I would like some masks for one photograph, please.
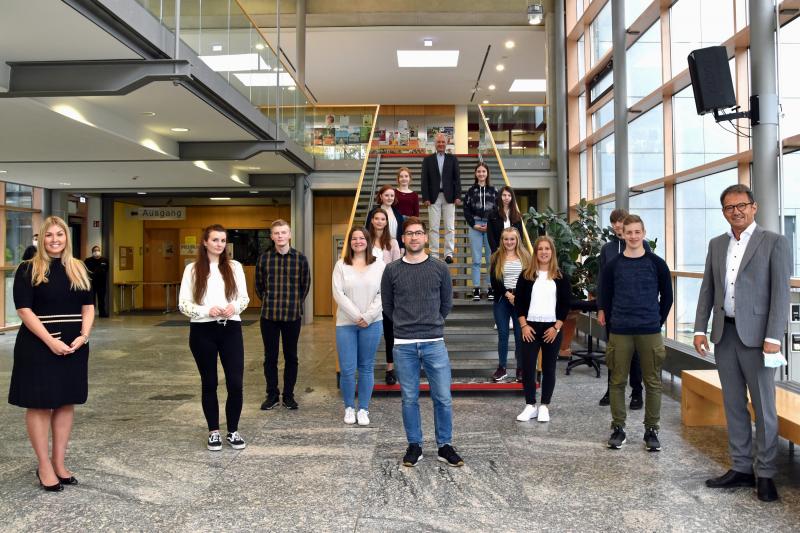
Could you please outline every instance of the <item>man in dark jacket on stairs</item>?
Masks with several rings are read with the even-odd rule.
[[[428,208],[430,231],[429,245],[432,258],[439,259],[439,232],[442,215],[444,215],[445,236],[445,262],[449,264],[453,262],[455,242],[455,207],[462,204],[459,162],[455,155],[445,153],[447,143],[444,133],[438,133],[435,138],[436,153],[430,155],[424,158],[422,165],[421,182],[423,204]]]

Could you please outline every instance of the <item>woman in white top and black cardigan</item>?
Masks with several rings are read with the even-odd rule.
[[[179,295],[179,310],[191,319],[189,344],[201,377],[203,411],[206,418],[209,432],[207,447],[214,452],[222,449],[222,441],[219,431],[219,410],[217,396],[217,354],[223,366],[228,394],[225,408],[228,433],[226,440],[233,449],[242,449],[247,445],[237,430],[243,402],[243,378],[244,356],[240,313],[246,309],[249,302],[244,272],[240,263],[228,257],[226,249],[226,229],[219,225],[212,225],[204,230],[196,261],[188,265],[184,272]]]
[[[382,307],[380,288],[385,263],[376,259],[372,252],[372,245],[369,232],[363,228],[352,228],[345,244],[345,256],[335,264],[332,278],[333,296],[338,306],[336,318],[336,340],[340,371],[340,388],[345,408],[344,423],[350,424],[369,425],[369,404],[374,383],[374,365],[376,352],[382,332]],[[356,371],[358,371],[358,413],[355,409]]]
[[[526,402],[526,406],[516,420],[527,421],[535,417],[540,422],[550,421],[549,406],[554,389],[556,365],[561,338],[560,331],[570,309],[571,293],[571,286],[568,278],[562,275],[558,267],[556,250],[553,240],[547,236],[541,236],[534,242],[534,257],[529,266],[520,276],[516,286],[515,308],[522,335],[522,348],[523,380]],[[540,348],[542,353],[542,382],[541,405],[536,407],[536,362]]]

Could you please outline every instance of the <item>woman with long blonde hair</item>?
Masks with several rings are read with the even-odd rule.
[[[516,288],[515,308],[522,337],[521,351],[520,355],[523,367],[523,383],[527,405],[517,418],[518,421],[528,421],[535,417],[540,422],[550,422],[549,406],[555,386],[555,370],[561,338],[561,329],[570,309],[571,289],[569,279],[561,273],[557,261],[557,251],[553,239],[548,236],[540,236],[534,243],[534,258],[520,276]],[[537,359],[540,349],[542,353],[542,382],[541,405],[536,407],[536,385],[535,380]]]
[[[20,264],[16,272],[13,289],[15,306],[22,322],[16,340],[8,403],[26,408],[26,425],[30,441],[38,460],[36,475],[41,487],[48,491],[62,491],[64,485],[74,485],[78,482],[65,465],[65,456],[74,418],[74,405],[86,403],[88,395],[88,342],[94,318],[94,305],[88,273],[82,261],[73,257],[69,228],[61,218],[52,216],[45,219],[39,232],[41,242],[33,258]],[[50,452],[50,432],[52,428],[52,452]]]
[[[528,268],[531,261],[530,254],[522,242],[522,238],[516,228],[512,227],[503,230],[501,234],[501,246],[491,255],[489,272],[491,286],[495,297],[493,305],[493,311],[498,334],[498,368],[491,377],[493,381],[498,382],[507,377],[507,366],[509,327],[510,319],[515,316],[514,305],[517,282],[521,272]],[[513,329],[514,333],[516,350],[519,350],[522,343],[520,328],[517,324]],[[517,357],[516,368],[516,381],[522,381],[522,368]]]

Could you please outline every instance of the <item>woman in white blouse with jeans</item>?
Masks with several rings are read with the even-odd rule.
[[[369,404],[374,383],[374,366],[376,351],[382,332],[382,308],[380,292],[381,279],[386,264],[376,259],[372,253],[372,245],[369,233],[365,228],[352,228],[345,245],[345,256],[335,264],[332,281],[334,298],[338,306],[336,320],[336,339],[340,371],[340,387],[345,408],[344,423],[349,424],[369,425]],[[358,413],[355,409],[356,369],[358,373]]]
[[[246,309],[249,302],[244,272],[240,263],[228,257],[226,249],[226,229],[219,225],[212,225],[204,230],[196,261],[188,265],[184,272],[179,295],[179,310],[191,319],[189,344],[201,377],[203,411],[207,422],[209,434],[206,447],[214,452],[222,449],[222,441],[219,431],[219,410],[217,396],[217,355],[221,361],[225,375],[228,396],[226,402],[227,443],[234,449],[243,449],[246,445],[238,430],[238,424],[242,408],[244,355],[240,313]]]

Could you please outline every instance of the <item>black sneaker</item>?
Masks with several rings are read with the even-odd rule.
[[[604,395],[600,400],[598,404],[598,405],[603,406],[609,406],[610,404],[609,391],[607,390]]]
[[[614,426],[612,434],[607,443],[608,448],[615,449],[620,449],[622,445],[626,442],[626,435],[623,428],[618,426]]]
[[[449,255],[445,257],[445,262],[448,264],[452,264],[453,262],[453,257]]]
[[[288,397],[284,396],[283,399],[283,405],[286,409],[293,410],[297,410],[299,406],[297,402],[295,401],[293,397]]]
[[[631,410],[641,410],[643,407],[643,399],[641,395],[633,394],[631,398],[629,406]]]
[[[658,430],[655,428],[647,428],[643,438],[645,447],[648,451],[652,452],[661,450],[661,446],[660,442],[658,438]]]
[[[245,442],[238,432],[239,431],[235,431],[227,434],[226,439],[227,443],[234,449],[240,450],[245,448],[246,444]]]
[[[207,446],[208,450],[213,451],[220,451],[222,448],[222,441],[219,432],[215,431],[209,435],[207,442]]]
[[[279,400],[278,396],[268,396],[265,400],[261,405],[260,410],[271,410],[279,404]]]
[[[523,370],[521,367],[517,367],[519,368],[516,368],[515,376],[516,382],[523,382]]]
[[[487,300],[490,301],[494,301],[494,296],[492,288],[490,287],[487,291]]]
[[[498,382],[502,380],[507,377],[507,371],[505,367],[499,366],[498,367],[491,377],[492,381]]]
[[[419,444],[409,444],[403,459],[403,465],[407,467],[412,467],[416,466],[419,461],[423,458],[422,449]]]
[[[386,386],[387,385],[393,385],[397,382],[394,370],[390,369],[391,370],[386,370],[385,379]]]
[[[447,444],[439,448],[438,453],[438,460],[446,463],[450,466],[455,467],[460,467],[464,465],[464,462],[451,445]]]
[[[473,301],[480,301],[481,297],[480,288],[475,287],[473,291]]]

